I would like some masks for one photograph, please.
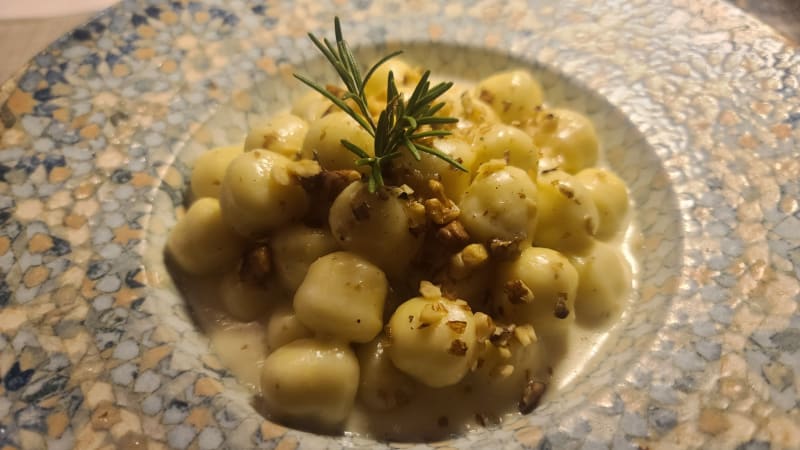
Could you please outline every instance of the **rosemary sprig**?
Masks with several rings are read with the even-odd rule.
[[[338,97],[320,85],[301,75],[293,74],[296,78],[324,96],[352,118],[374,138],[374,156],[346,139],[341,141],[342,145],[358,157],[356,164],[370,167],[368,178],[369,191],[374,192],[384,185],[383,170],[389,161],[400,156],[403,149],[407,149],[418,162],[421,157],[420,152],[430,154],[445,161],[460,171],[468,171],[461,164],[439,150],[426,144],[426,139],[450,135],[450,131],[430,128],[433,126],[458,122],[458,118],[435,116],[446,105],[442,102],[435,103],[437,99],[453,86],[452,82],[439,83],[432,87],[429,80],[430,70],[424,73],[408,100],[399,92],[392,71],[388,74],[386,107],[379,115],[376,123],[371,116],[367,97],[364,91],[366,84],[378,68],[388,60],[402,53],[398,50],[383,57],[362,76],[359,66],[342,34],[339,18],[335,17],[334,22],[336,45],[326,39],[320,40],[310,32],[308,36],[334,68],[348,91],[342,97]],[[355,109],[348,104],[349,99],[355,104]]]

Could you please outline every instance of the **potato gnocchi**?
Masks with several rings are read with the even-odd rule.
[[[604,332],[623,312],[632,284],[632,269],[623,252],[630,212],[627,187],[617,175],[597,164],[603,153],[591,120],[578,112],[549,106],[537,78],[524,69],[490,75],[472,87],[456,87],[445,95],[440,113],[459,117],[459,123],[434,125],[430,129],[449,129],[451,135],[426,137],[424,143],[467,167],[466,173],[424,152],[419,160],[406,151],[385,168],[386,187],[369,192],[365,169],[342,143],[345,138],[374,156],[372,138],[358,123],[315,92],[301,97],[290,109],[252,127],[241,145],[211,149],[196,160],[191,178],[192,202],[171,233],[166,251],[183,283],[217,287],[200,291],[223,319],[206,322],[218,324],[248,323],[257,333],[241,345],[259,360],[237,362],[259,370],[260,380],[248,375],[266,415],[292,425],[328,432],[354,431],[395,439],[449,435],[487,424],[515,409],[527,414],[539,403],[546,387],[557,385],[553,372],[565,355],[581,351],[573,336]],[[380,105],[387,101],[386,78],[392,69],[401,92],[410,91],[422,75],[410,62],[396,58],[376,72],[364,91]]]

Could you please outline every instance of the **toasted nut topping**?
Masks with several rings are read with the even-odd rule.
[[[504,364],[506,365],[497,366],[492,372],[493,375],[503,378],[506,378],[512,374],[514,370],[514,366],[509,364]]]
[[[447,311],[443,304],[439,302],[425,304],[420,314],[419,320],[421,324],[420,328],[424,328],[438,322],[447,315]]]
[[[446,196],[443,185],[438,181],[431,179],[428,182],[428,186],[434,197],[427,199],[424,203],[427,215],[429,219],[438,225],[444,225],[456,219],[460,215],[460,210],[456,204]]]
[[[425,200],[424,204],[428,218],[433,222],[439,225],[444,225],[456,219],[460,214],[460,209],[452,201],[448,200],[448,203],[445,203],[440,200],[435,198]]]
[[[479,98],[483,101],[488,103],[492,103],[494,99],[494,95],[489,91],[484,89],[482,89],[479,94]]]
[[[480,267],[488,260],[489,256],[485,247],[481,244],[470,244],[461,251],[452,256],[449,262],[448,271],[448,275],[455,280],[460,280],[466,278],[475,270]]]
[[[482,342],[488,339],[492,335],[495,330],[495,326],[490,316],[481,312],[479,312],[474,315],[474,319],[476,328],[476,334],[479,342]]]
[[[465,331],[467,326],[467,322],[465,321],[448,321],[447,326],[456,333],[459,334],[463,334]]]
[[[498,347],[503,347],[507,346],[508,342],[511,337],[513,332],[516,327],[513,323],[508,325],[496,325],[495,330],[489,338],[491,343]]]
[[[467,312],[472,312],[471,308],[468,303],[464,300],[460,299],[457,299],[453,302],[463,310]]]
[[[427,224],[425,206],[421,203],[417,201],[409,201],[407,204],[408,221],[409,225],[409,231],[415,236],[416,236],[424,232]]]
[[[424,280],[420,282],[419,293],[425,298],[431,299],[436,298],[441,298],[442,294],[441,289],[436,285],[428,281]]]
[[[490,240],[489,245],[489,252],[492,257],[501,260],[511,260],[517,258],[521,252],[520,244],[523,238],[518,238],[511,240],[503,240],[495,238]]]
[[[538,341],[538,338],[532,325],[528,324],[519,326],[514,329],[514,336],[524,347]]]
[[[448,352],[456,356],[462,356],[466,355],[468,348],[465,342],[459,339],[456,339],[451,342],[451,345]]]
[[[570,311],[567,306],[567,293],[562,292],[558,293],[558,297],[555,305],[554,312],[555,317],[559,319],[564,319],[568,316]]]
[[[317,161],[309,160],[303,159],[305,160],[293,161],[288,164],[289,173],[299,178],[307,178],[315,176],[322,172],[322,168]]]
[[[470,238],[462,223],[458,220],[453,220],[443,227],[436,231],[436,238],[448,247],[455,248],[459,248],[469,242]]]
[[[354,217],[359,221],[363,221],[369,219],[370,215],[370,205],[366,202],[362,202],[352,206],[351,210]]]
[[[518,409],[521,414],[529,414],[537,407],[542,396],[546,388],[545,384],[539,381],[529,380],[524,389],[520,400],[518,404]]]
[[[390,345],[393,339],[392,329],[390,325],[388,324],[384,326],[384,332],[386,339],[386,343]]]
[[[520,279],[515,279],[505,283],[504,287],[504,291],[510,303],[517,305],[530,303],[534,300],[534,295],[528,286]]]
[[[271,271],[271,259],[269,249],[266,245],[259,245],[245,253],[239,271],[239,276],[240,280],[263,284],[266,280]]]

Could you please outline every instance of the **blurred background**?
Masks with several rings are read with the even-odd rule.
[[[82,24],[104,8],[115,3],[115,0],[0,0],[0,83],[11,77],[32,57],[61,35]],[[772,26],[789,39],[800,45],[800,0],[728,0],[733,4],[753,14]]]

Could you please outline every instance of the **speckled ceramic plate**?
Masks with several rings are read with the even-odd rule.
[[[329,33],[333,12],[343,17],[349,39],[364,55],[400,46],[441,74],[472,79],[507,66],[528,66],[542,78],[550,102],[576,108],[594,119],[611,165],[632,188],[644,239],[638,288],[615,351],[532,415],[483,432],[416,447],[597,449],[676,448],[784,449],[800,447],[800,317],[798,313],[800,257],[800,52],[772,31],[729,5],[709,0],[613,1],[485,2],[332,0],[262,4],[237,0],[200,2],[129,0],[56,42],[1,88],[0,191],[0,446],[7,448],[301,448],[374,447],[376,443],[356,437],[320,437],[269,424],[251,408],[248,396],[208,349],[207,342],[192,323],[163,266],[162,246],[180,208],[190,162],[203,148],[239,139],[250,117],[284,107],[299,85],[289,77],[294,70],[319,75],[321,65],[304,32]]]

